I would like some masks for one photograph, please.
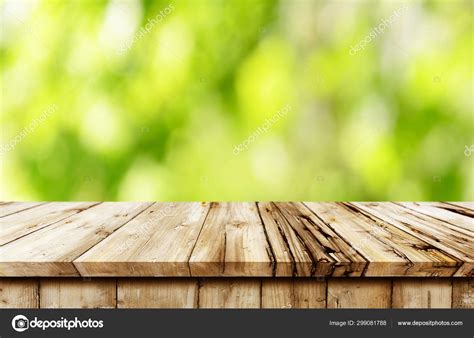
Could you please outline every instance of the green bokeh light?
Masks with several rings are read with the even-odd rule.
[[[474,200],[474,153],[467,157],[464,150],[474,143],[472,48],[472,1],[417,1],[405,3],[409,7],[362,50],[351,56],[350,50],[404,3],[360,1],[203,1],[77,1],[18,1],[1,1],[2,15],[0,49],[1,92],[0,141],[2,145],[0,199],[5,200]],[[247,148],[235,155],[233,146],[244,143],[261,126],[287,104],[292,110],[249,143]],[[24,137],[18,138],[22,131],[53,104],[59,108]],[[140,37],[138,32],[171,3],[173,9]],[[128,49],[120,51],[134,36],[138,37]]]

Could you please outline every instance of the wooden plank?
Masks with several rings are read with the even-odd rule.
[[[424,215],[416,214],[398,205],[391,203],[380,203],[372,202],[368,203],[352,202],[349,204],[370,218],[376,221],[383,221],[396,227],[404,232],[425,242],[430,246],[423,247],[427,250],[439,250],[453,257],[459,262],[464,262],[453,276],[471,276],[474,272],[474,238],[471,233],[467,233],[445,222],[442,223],[432,218],[428,219]],[[438,264],[450,266],[449,261],[441,260]]]
[[[128,222],[145,209],[150,206],[150,203],[113,202],[105,202],[40,230],[0,247],[0,276],[75,276],[79,275],[72,261]]]
[[[277,207],[272,202],[258,203],[258,209],[262,219],[266,235],[268,239],[271,258],[273,262],[273,276],[294,276],[298,275],[303,276],[310,276],[312,269],[312,260],[308,253],[302,249],[297,239],[288,222],[283,216]]]
[[[422,202],[425,204],[434,207],[452,212],[469,217],[473,218],[474,216],[474,210],[469,209],[462,206],[450,203],[444,202]]]
[[[329,278],[328,285],[327,308],[390,308],[391,302],[391,280],[387,279],[371,278]]]
[[[0,246],[26,235],[55,223],[89,208],[99,203],[85,203],[87,202],[69,203],[62,202],[58,203],[49,203],[40,205],[31,209],[26,212],[19,212],[6,217],[0,218]]]
[[[400,202],[396,204],[398,204],[409,209],[422,214],[450,224],[459,227],[465,231],[465,233],[469,234],[474,232],[474,219],[470,217],[451,212],[444,209],[430,206],[428,203],[416,202]]]
[[[194,203],[157,203],[133,220],[77,259],[73,262],[81,275],[86,276],[190,276],[188,261],[209,209],[209,203],[192,202]]]
[[[327,285],[326,281],[313,278],[262,278],[262,308],[326,308],[326,291]]]
[[[275,276],[318,276],[339,275],[356,276],[361,274],[366,263],[363,257],[354,251],[350,251],[350,246],[331,229],[313,214],[301,203],[276,203],[266,202],[258,204],[260,214],[262,217],[276,266],[275,271]],[[294,271],[289,271],[292,263]],[[348,256],[345,252],[349,252]]]
[[[6,278],[0,278],[0,308],[20,309],[23,308],[38,308],[39,304],[39,296],[38,279],[32,279]]]
[[[414,236],[402,231],[389,223],[380,221],[376,222],[355,212],[343,204],[331,203],[310,203],[304,203],[320,218],[340,236],[351,244],[351,249],[360,253],[368,262],[364,272],[364,276],[403,276],[407,275],[414,276],[451,276],[462,263],[446,253],[431,246]]]
[[[8,203],[0,205],[0,217],[4,217],[23,211],[40,206],[41,205],[46,203],[42,202],[8,202]]]
[[[418,278],[397,278],[393,280],[392,307],[395,308],[451,308],[452,300],[452,290],[451,279],[441,278],[432,279]]]
[[[103,203],[93,206],[86,202],[64,203],[54,202],[35,206],[0,219],[0,276],[44,276],[145,277],[237,277],[382,276],[453,276],[466,277],[474,275],[474,233],[472,225],[474,218],[459,210],[468,210],[463,207],[443,202],[409,203],[383,203],[275,202],[253,203],[248,202],[208,203],[191,202],[173,203]]]
[[[452,308],[468,308],[470,309],[474,308],[474,278],[454,278],[452,282],[453,291],[452,296]]]
[[[189,261],[192,276],[272,276],[272,258],[263,227],[255,203],[236,203],[212,203],[209,213]]]
[[[390,220],[392,224],[397,225],[404,223],[410,226],[405,226],[404,230],[411,233],[418,233],[422,234],[423,238],[437,238],[438,247],[441,248],[441,244],[447,244],[442,248],[447,251],[445,248],[450,247],[453,254],[465,258],[474,259],[474,235],[472,231],[468,229],[463,229],[446,222],[441,221],[415,212],[394,203],[375,203],[350,203],[360,209],[370,213],[375,216],[383,216],[384,219]]]
[[[116,308],[116,279],[112,278],[104,279],[95,279],[87,280],[75,278],[46,278],[40,280],[40,308]]]
[[[362,273],[367,263],[363,256],[351,249],[350,245],[304,205],[303,203],[283,203],[279,202],[274,204],[276,204],[297,234],[297,236],[311,254],[313,261],[313,276],[360,276]]]
[[[252,278],[237,278],[233,279],[215,278],[201,280],[199,291],[199,297],[198,308],[261,308],[261,283],[260,279]]]
[[[326,303],[326,283],[323,279],[307,278],[212,278],[199,280],[195,278],[120,278],[117,283],[116,278],[101,278],[86,279],[76,278],[41,278],[39,288],[37,278],[0,278],[0,308],[41,308],[112,308],[116,306],[123,308],[219,308],[295,308],[324,308]],[[391,305],[395,308],[450,308],[452,303],[453,308],[474,308],[474,283],[472,278],[393,278],[393,291],[391,287],[391,278],[329,278],[327,289],[327,308],[387,308]]]
[[[447,202],[447,203],[452,205],[457,206],[474,211],[474,202]]]
[[[198,294],[198,280],[194,278],[120,278],[118,281],[118,302],[117,304],[119,308],[197,308]]]

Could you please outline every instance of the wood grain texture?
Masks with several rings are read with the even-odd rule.
[[[118,281],[118,297],[117,308],[197,308],[198,304],[198,280],[194,278],[120,278]]]
[[[255,203],[212,203],[210,210],[189,261],[192,276],[272,276],[272,260],[269,245],[266,239],[264,229]]]
[[[151,203],[107,202],[92,207],[80,213],[23,237],[0,247],[0,276],[78,276],[79,274],[72,262],[78,257],[107,237],[148,207]]]
[[[30,202],[5,202],[0,205],[0,217],[3,217],[7,216],[24,211],[28,210],[29,209],[37,207],[46,203]]]
[[[209,203],[157,203],[123,227],[90,250],[75,260],[74,264],[82,276],[190,276],[188,261],[209,210]]]
[[[172,308],[277,308],[281,309],[300,308],[386,308],[391,306],[395,308],[474,308],[474,284],[472,278],[361,278],[357,277],[341,278],[241,278],[237,277],[211,278],[180,277],[174,278],[73,278],[0,278],[0,308],[84,308]]]
[[[413,235],[408,234],[390,223],[380,220],[376,221],[353,212],[350,205],[326,203],[307,203],[307,205],[335,230],[340,236],[350,241],[354,250],[361,253],[368,261],[364,276],[426,276],[427,274],[435,276],[451,276],[458,268],[463,263],[442,251],[437,249]]]
[[[73,276],[96,277],[374,277],[470,277],[474,275],[474,217],[471,213],[472,203],[450,202],[342,202],[211,202],[142,203],[108,202],[96,204],[87,202],[67,203],[56,202],[17,205],[6,201],[0,207],[18,211],[0,218],[0,276],[9,277],[52,277]]]
[[[328,281],[327,300],[327,308],[391,308],[391,295],[392,285],[391,280],[388,279],[372,278],[346,279],[344,278],[332,278]]]
[[[15,213],[5,217],[0,218],[0,246],[48,226],[65,219],[70,216],[81,212],[98,203],[88,203],[80,202],[76,203],[72,202],[50,203],[37,206],[26,212]]]
[[[420,250],[430,254],[434,250],[439,253],[448,255],[457,262],[454,265],[456,268],[454,275],[459,276],[470,276],[474,274],[474,236],[472,232],[460,228],[438,220],[407,209],[393,203],[374,203],[349,203],[362,213],[375,221],[382,221],[392,225],[402,231],[426,243]],[[434,271],[429,274],[432,276],[437,276],[450,275],[453,262],[446,259],[440,259],[436,260],[426,260],[435,267],[439,267],[438,271]]]
[[[417,278],[399,278],[393,280],[392,305],[393,308],[451,308],[452,302],[452,282],[450,279],[442,278],[433,279]]]
[[[12,309],[17,308],[39,308],[39,298],[38,293],[39,287],[39,283],[37,279],[2,278],[0,278],[0,308],[8,308]]]
[[[450,202],[423,202],[422,204],[431,206],[445,210],[473,218],[474,216],[474,210],[467,207],[462,204]]]
[[[474,308],[474,278],[455,278],[452,282],[453,293],[452,294],[452,308],[470,308],[470,309]]]
[[[217,278],[211,278],[207,279],[201,280],[199,290],[199,297],[198,308],[261,308],[261,280],[256,278],[243,278],[239,279]]]
[[[314,278],[262,278],[262,308],[277,308],[281,309],[300,308],[326,308],[326,289],[327,285],[326,281],[319,280]]]
[[[467,234],[472,234],[474,231],[474,220],[470,217],[457,213],[448,211],[448,210],[431,206],[428,204],[416,202],[403,202],[399,203],[396,203],[402,206],[421,214],[434,218],[442,222],[446,222],[450,224],[465,230]]]
[[[355,251],[329,227],[312,213],[301,203],[259,203],[259,210],[265,225],[266,231],[271,247],[271,251],[276,267],[274,275],[279,276],[286,276],[290,275],[297,276],[327,276],[331,275],[338,276],[360,276],[366,264],[364,258]]]
[[[474,211],[474,202],[449,202],[447,203],[453,205],[457,206]]]
[[[116,308],[116,279],[112,278],[87,280],[82,279],[59,278],[40,279],[40,308]]]

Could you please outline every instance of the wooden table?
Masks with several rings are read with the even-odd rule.
[[[340,202],[178,202],[174,203],[132,202],[57,202],[41,203],[19,202],[0,202],[0,307],[32,306],[51,307],[350,307],[402,307],[408,305],[423,307],[473,307],[474,297],[472,277],[474,273],[474,203],[470,202]]]

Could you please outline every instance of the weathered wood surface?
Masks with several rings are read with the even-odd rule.
[[[0,278],[0,308],[39,308],[39,281],[36,279]]]
[[[474,308],[474,278],[455,278],[452,283],[452,308]]]
[[[277,308],[281,309],[300,308],[466,308],[474,309],[474,278],[384,278],[335,277],[323,278],[224,277],[214,278],[177,277],[167,278],[83,278],[79,277],[65,278],[0,278],[0,308],[158,308]]]
[[[314,278],[268,278],[262,280],[262,308],[288,308],[326,308],[326,290],[327,286],[326,281],[319,280]]]
[[[189,262],[192,276],[272,276],[272,268],[270,248],[265,236],[264,229],[258,214],[256,203],[213,203],[192,253]]]
[[[115,279],[102,279],[98,278],[89,280],[69,278],[49,278],[40,280],[40,308],[116,308],[116,293],[117,288]]]
[[[337,278],[329,279],[327,294],[327,308],[390,308],[391,304],[391,299],[392,283],[390,279],[372,278],[360,278],[356,280],[352,279]]]
[[[451,260],[435,258],[425,261],[434,269],[438,268],[443,272],[450,269],[453,265],[457,268],[454,274],[456,276],[472,276],[474,272],[474,218],[470,218],[470,227],[467,229],[453,225],[447,221],[441,221],[437,219],[409,209],[394,203],[350,203],[358,211],[377,222],[381,221],[387,223],[421,241],[423,245],[413,245],[414,248],[424,255],[431,255],[438,251],[442,254],[451,257]],[[432,275],[440,276],[439,273],[434,272]],[[454,275],[448,273],[445,275]]]
[[[197,202],[157,203],[106,202],[102,203],[72,202],[58,203],[28,203],[7,202],[0,205],[0,275],[8,277],[55,276],[112,277],[232,277],[393,277],[413,276],[420,277],[466,277],[474,275],[474,202],[347,202],[341,203],[317,202],[249,202],[201,203]]]
[[[7,216],[26,210],[27,210],[41,205],[45,203],[29,202],[3,202],[0,206],[0,217],[4,217]]]
[[[106,202],[87,209],[51,225],[43,228],[4,245],[0,246],[0,276],[79,276],[78,270],[74,266],[73,261],[85,252],[89,250],[148,207],[151,203],[125,203],[121,202],[115,203]],[[10,224],[1,224],[7,228]]]
[[[84,276],[190,276],[188,261],[196,241],[209,208],[208,203],[191,202],[193,203],[175,203],[171,204],[157,203],[143,212],[100,243],[76,259],[74,263],[79,272]]]
[[[205,279],[200,282],[198,308],[261,308],[261,280],[254,278],[242,278],[238,279],[220,278],[208,278],[210,279]]]
[[[117,308],[197,308],[198,304],[198,280],[194,278],[123,278],[118,280],[117,289]]]
[[[18,212],[2,218],[0,218],[0,226],[1,232],[0,245],[2,245],[46,227],[67,218],[72,215],[80,212],[98,203],[47,203],[30,209],[28,212]]]
[[[420,278],[398,278],[393,281],[392,304],[392,308],[451,308],[452,304],[452,281],[448,278],[438,278],[434,279]]]

